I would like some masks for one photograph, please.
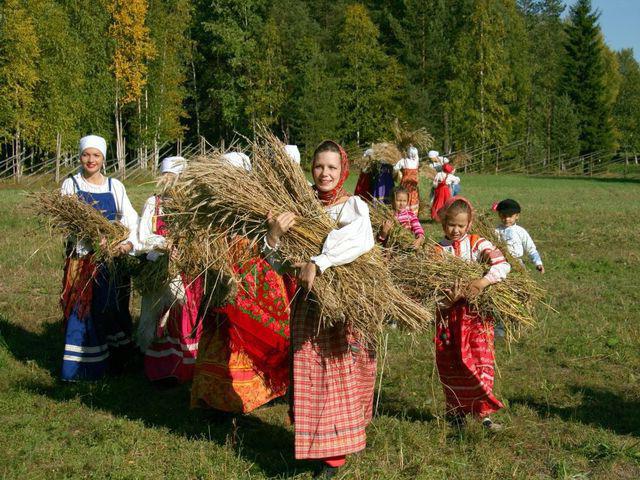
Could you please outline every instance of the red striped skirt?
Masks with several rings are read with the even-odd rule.
[[[439,374],[444,390],[448,414],[471,414],[478,417],[484,417],[502,408],[502,403],[493,395],[494,377],[494,343],[493,320],[484,319],[476,313],[469,310],[468,304],[460,302],[447,312],[444,321],[439,322],[436,339],[436,361]]]
[[[366,436],[365,429],[371,419],[376,369],[375,353],[360,343],[343,324],[329,328],[319,329],[319,317],[316,303],[311,300],[296,301],[291,323],[291,341],[293,352],[293,380],[292,397],[295,432],[295,459],[317,459],[340,456],[360,451],[366,447]]]

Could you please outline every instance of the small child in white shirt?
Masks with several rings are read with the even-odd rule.
[[[527,231],[517,224],[521,211],[521,207],[517,201],[510,199],[505,199],[494,205],[493,209],[498,212],[502,223],[496,227],[495,232],[508,246],[510,253],[516,258],[522,262],[525,252],[535,265],[539,272],[544,274],[545,270],[541,258],[531,237]]]

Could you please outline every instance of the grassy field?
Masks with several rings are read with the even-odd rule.
[[[628,181],[479,176],[463,177],[463,191],[483,211],[495,200],[510,196],[521,201],[524,210],[520,222],[533,234],[548,270],[542,280],[558,313],[542,312],[539,326],[509,350],[499,343],[497,393],[508,406],[498,417],[507,429],[493,437],[473,423],[459,431],[444,425],[442,394],[434,367],[431,333],[417,338],[391,331],[377,415],[368,430],[368,449],[350,458],[341,479],[640,479],[640,251],[638,247],[640,183]],[[0,188],[0,478],[199,478],[225,479],[310,478],[313,465],[292,459],[292,429],[285,424],[286,405],[278,402],[247,416],[234,418],[188,408],[189,386],[163,391],[150,386],[140,371],[97,383],[63,384],[57,380],[61,360],[63,341],[58,304],[62,260],[62,241],[51,241],[29,216],[23,193],[6,185]],[[134,205],[140,208],[151,187],[129,187]],[[427,226],[430,236],[440,235],[437,226]]]

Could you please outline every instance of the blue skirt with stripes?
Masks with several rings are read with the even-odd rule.
[[[65,344],[61,377],[65,381],[96,380],[101,378],[109,371],[119,372],[129,359],[132,351],[131,337],[132,321],[129,310],[130,282],[128,276],[116,273],[110,273],[106,266],[99,264],[93,283],[93,290],[90,309],[85,309],[88,313],[82,318],[78,315],[79,305],[74,306],[66,324]]]

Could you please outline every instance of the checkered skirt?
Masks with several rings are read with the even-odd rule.
[[[293,353],[293,413],[295,428],[295,458],[300,459],[319,459],[344,455],[363,450],[366,445],[365,429],[371,419],[376,370],[375,352],[363,345],[344,324],[326,328],[319,328],[319,315],[317,305],[312,298],[297,300],[293,310],[291,325],[291,342]]]

